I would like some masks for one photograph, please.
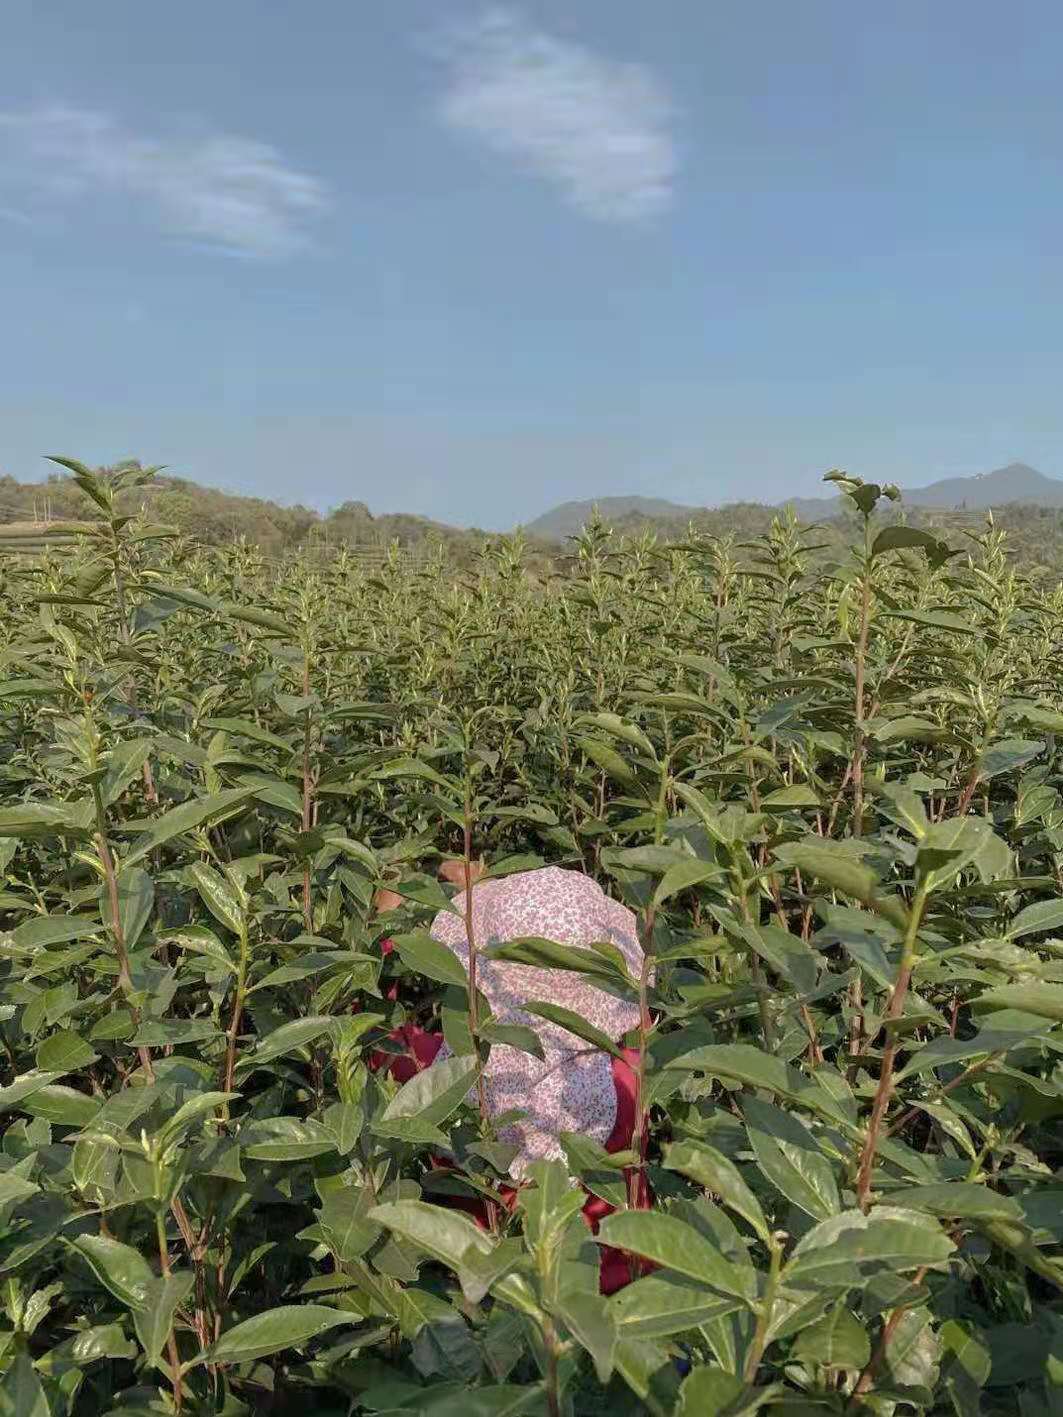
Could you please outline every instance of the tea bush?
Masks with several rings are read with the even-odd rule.
[[[529,575],[512,540],[485,551],[474,570],[270,562],[248,547],[206,551],[114,508],[140,469],[105,477],[68,463],[96,519],[40,558],[5,557],[0,595],[0,1037],[5,1055],[0,1156],[0,1412],[19,1417],[147,1413],[710,1414],[1063,1414],[1063,1180],[1057,1179],[1063,1110],[1062,590],[1023,579],[992,525],[961,549],[874,512],[886,489],[834,474],[863,531],[845,560],[824,560],[814,532],[780,520],[758,541],[617,542],[592,525],[555,578]],[[435,868],[455,855],[496,875],[551,862],[587,871],[636,912],[648,965],[633,979],[614,954],[513,943],[510,958],[551,961],[640,1004],[637,1148],[617,1155],[567,1136],[568,1163],[539,1163],[513,1212],[496,1202],[512,1154],[478,1113],[475,1080],[499,1027],[458,961],[426,932],[451,895]],[[454,1056],[400,1087],[371,1062],[406,1020],[442,1029]],[[598,1292],[599,1243],[630,1254],[632,1282],[607,1298]],[[385,958],[373,895],[382,886],[401,896]],[[618,1208],[592,1236],[574,1180]],[[488,1228],[439,1203],[457,1192],[487,1202]],[[643,1165],[655,1201],[633,1207],[622,1170]]]

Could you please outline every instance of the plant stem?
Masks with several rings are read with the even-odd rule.
[[[756,988],[758,1009],[764,1043],[768,1051],[774,1053],[777,1042],[777,1036],[769,1005],[759,958],[751,948],[749,954],[751,977]],[[749,902],[746,882],[736,864],[734,870],[744,923],[752,928],[756,924]]]
[[[222,1091],[232,1092],[234,1087],[237,1045],[246,995],[246,986],[250,955],[248,929],[245,919],[240,934],[240,953],[235,994],[228,1032]],[[228,1116],[228,1105],[224,1104],[225,1115]]]
[[[972,1065],[942,1087],[940,1095],[943,1096],[961,1085],[990,1065],[1003,1057],[1006,1049],[992,1054]],[[885,1136],[889,1137],[900,1131],[920,1114],[920,1108],[914,1107],[909,1109],[886,1129]]]
[[[303,781],[302,804],[302,830],[304,834],[311,830],[313,823],[313,786],[311,768],[311,742],[312,724],[310,711],[308,707],[305,714],[302,772]],[[310,864],[307,857],[303,875],[303,907],[304,927],[307,933],[313,933],[313,925]],[[308,698],[310,691],[310,659],[308,649],[304,654],[303,681],[303,697]]]
[[[123,646],[128,646],[131,640],[125,594],[125,588],[121,565],[121,539],[118,531],[113,526],[111,530],[112,543],[111,556],[116,608],[118,616],[119,638]],[[158,805],[158,795],[149,759],[142,766],[142,776],[147,800],[153,805]],[[138,703],[135,679],[131,668],[126,693],[126,701],[132,709],[137,710]]]
[[[868,1393],[871,1387],[875,1376],[885,1359],[889,1344],[896,1330],[907,1311],[907,1306],[900,1306],[892,1311],[884,1325],[875,1349],[868,1363],[861,1373],[853,1390],[852,1398]],[[927,1267],[920,1267],[913,1275],[913,1287],[920,1287],[927,1272]]]
[[[892,1092],[894,1064],[898,1047],[895,1030],[890,1030],[883,1054],[880,1076],[858,1169],[856,1189],[858,1205],[865,1212],[869,1209],[873,1167],[885,1116]],[[925,884],[919,883],[911,906],[895,983],[892,990],[885,1018],[887,1025],[900,1017],[908,990],[914,961],[918,933],[928,894]]]
[[[869,627],[872,565],[869,515],[864,515],[865,544],[864,567],[862,582],[860,622],[855,661],[855,700],[854,749],[852,762],[853,814],[852,834],[858,837],[862,835],[863,804],[863,775],[865,751],[865,668]]]
[[[780,1278],[783,1247],[785,1236],[780,1232],[775,1232],[769,1239],[770,1265],[763,1298],[759,1307],[754,1333],[747,1356],[744,1372],[744,1379],[747,1384],[753,1384],[766,1346]]]
[[[478,1069],[476,1086],[481,1123],[486,1125],[488,1117],[485,1081],[483,1075],[482,1061],[479,1057],[479,1024],[477,962],[477,952],[474,927],[472,852],[473,811],[471,780],[466,776],[463,829],[463,851],[465,886],[464,905],[465,927],[469,961],[468,976],[468,1018],[470,1032],[480,1065]]]
[[[171,1370],[171,1380],[173,1389],[174,1405],[177,1412],[181,1411],[183,1404],[183,1386],[179,1354],[172,1321],[167,1340],[167,1348]],[[171,1270],[163,1213],[160,1209],[156,1214],[156,1230],[161,1270],[164,1276],[170,1276]]]
[[[631,1208],[638,1208],[642,1192],[642,1170],[645,1163],[646,1125],[645,1090],[648,1042],[654,1026],[650,1012],[648,998],[650,976],[652,968],[656,911],[652,905],[645,912],[643,933],[642,954],[638,985],[639,1022],[638,1059],[636,1073],[635,1113],[631,1143],[638,1159],[629,1179],[628,1195]],[[670,756],[665,756],[660,766],[660,776],[655,814],[654,843],[658,846],[663,839],[667,815],[667,796],[670,779]]]
[[[558,1345],[556,1331],[552,1321],[548,1319],[544,1328],[543,1335],[546,1358],[546,1366],[545,1383],[548,1417],[561,1417],[558,1362]]]
[[[133,986],[125,937],[121,921],[118,885],[113,856],[107,836],[105,810],[98,784],[94,784],[92,788],[96,812],[96,845],[107,888],[111,915],[111,930],[118,967],[119,985],[128,1002],[135,1028],[139,1029],[141,1017],[139,1008],[132,1002]],[[138,1057],[149,1081],[155,1081],[150,1051],[146,1045],[138,1045]]]

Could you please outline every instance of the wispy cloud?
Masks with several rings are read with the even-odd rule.
[[[671,131],[671,105],[661,85],[644,65],[606,58],[578,44],[537,30],[509,9],[491,9],[476,23],[458,30],[443,50],[450,80],[439,109],[446,124],[479,139],[498,152],[515,158],[524,168],[555,184],[570,204],[588,216],[606,221],[627,222],[654,216],[670,206],[678,160]]]
[[[327,207],[327,191],[319,179],[288,166],[274,148],[259,142],[226,134],[199,136],[149,136],[129,131],[106,113],[78,108],[53,106],[0,114],[0,189],[6,190],[8,210],[25,214],[48,204],[98,203],[119,196],[143,205],[151,221],[166,233],[189,238],[239,255],[282,256],[306,244],[305,224]]]

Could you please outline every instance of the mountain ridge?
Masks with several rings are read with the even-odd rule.
[[[921,487],[901,489],[904,504],[927,508],[981,510],[1010,503],[1063,508],[1063,480],[1049,477],[1028,464],[1016,461],[985,473],[940,479]],[[629,496],[572,501],[560,504],[521,528],[527,535],[545,540],[556,540],[577,533],[597,508],[603,520],[677,521],[718,507],[694,506],[651,497]],[[801,520],[816,521],[835,518],[846,510],[845,498],[837,495],[818,497],[791,497],[775,505],[780,509],[790,507]]]

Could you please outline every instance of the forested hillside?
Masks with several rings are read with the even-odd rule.
[[[318,559],[342,548],[382,550],[392,545],[423,558],[442,546],[453,563],[466,566],[498,534],[446,525],[409,512],[373,515],[363,501],[348,500],[324,514],[300,504],[290,506],[207,487],[188,480],[163,475],[121,493],[120,504],[127,513],[142,512],[205,545],[218,547],[244,540],[270,557],[298,553]],[[692,529],[703,536],[733,538],[741,559],[741,544],[766,533],[781,509],[754,502],[734,503],[717,508],[675,508],[672,515],[663,510],[669,503],[642,499],[607,499],[597,506],[603,522],[619,535],[635,538],[651,535],[664,542],[686,538]],[[996,525],[1008,532],[1010,550],[1017,563],[1031,570],[1052,573],[1063,568],[1063,509],[1019,501],[1001,506],[992,513]],[[75,519],[84,515],[84,500],[75,483],[62,472],[41,483],[25,483],[0,475],[0,527]],[[906,504],[889,508],[884,517],[951,534],[962,545],[985,529],[987,513],[981,509],[944,509]],[[856,532],[856,519],[838,498],[840,514],[815,523],[822,528],[816,540],[825,553],[840,553]],[[526,530],[531,562],[546,565],[565,552],[570,537],[536,535],[537,522]],[[653,513],[641,509],[609,515],[610,507],[644,503]],[[829,505],[825,499],[808,505]]]

